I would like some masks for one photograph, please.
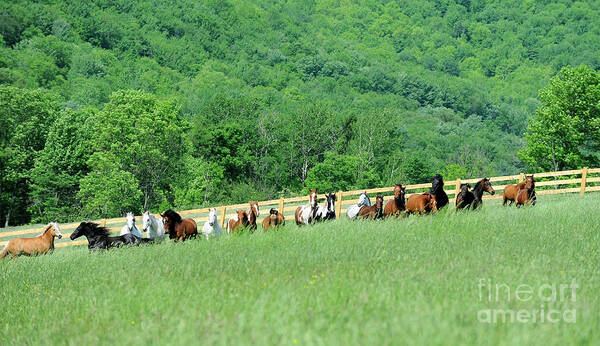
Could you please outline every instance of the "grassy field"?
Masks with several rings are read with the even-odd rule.
[[[212,343],[221,344],[406,344],[592,344],[600,341],[600,251],[600,214],[597,210],[600,194],[592,194],[582,198],[575,196],[540,197],[535,208],[504,208],[488,200],[481,211],[460,213],[445,211],[435,216],[371,222],[341,220],[300,230],[291,222],[281,231],[215,239],[208,242],[200,239],[181,244],[167,242],[146,247],[118,249],[102,253],[89,253],[85,247],[62,248],[47,256],[0,262],[0,339],[2,344],[113,344],[151,343],[156,344]],[[536,310],[576,311],[576,321],[562,319],[558,322],[480,322],[481,311],[485,309]],[[573,279],[577,282],[576,297],[569,288],[567,297],[552,297],[551,285],[570,284]],[[515,292],[520,285],[528,285],[534,291],[529,300],[517,298]],[[497,300],[493,287],[504,284]]]

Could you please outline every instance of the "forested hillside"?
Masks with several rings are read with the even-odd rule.
[[[447,179],[513,173],[526,168],[516,153],[524,146],[527,123],[539,107],[538,93],[563,66],[585,65],[600,70],[600,6],[599,2],[545,1],[269,1],[257,0],[107,1],[13,1],[0,3],[0,175],[0,222],[14,224],[52,219],[61,221],[82,217],[112,216],[143,209],[186,208],[304,193],[306,186],[333,190],[425,181],[439,171]]]

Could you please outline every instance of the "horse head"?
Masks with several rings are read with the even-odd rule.
[[[364,192],[360,194],[358,203],[356,204],[360,207],[365,206],[371,206],[371,203],[369,198],[366,192]]]
[[[127,226],[130,231],[135,227],[135,218],[133,213],[132,212],[128,212],[126,215],[126,220]]]
[[[47,230],[50,230],[52,236],[55,236],[59,238],[60,239],[62,238],[62,234],[59,225],[55,222],[51,222],[47,227],[46,231]]]
[[[330,194],[326,195],[327,211],[330,213],[334,213],[335,211],[335,203],[337,200],[337,196],[333,193],[328,193]]]
[[[79,226],[71,233],[70,238],[72,240],[74,240],[83,235],[87,235],[89,232],[91,223],[87,222],[81,222]]]
[[[469,192],[470,188],[471,188],[470,184],[466,183],[462,183],[464,184],[461,184],[460,189],[460,193],[465,193]]]
[[[217,212],[215,208],[211,208],[209,211],[208,221],[210,226],[213,227],[217,222]]]
[[[530,191],[535,188],[534,176],[532,175],[530,176],[526,176],[525,187],[526,189]]]
[[[144,232],[148,232],[150,227],[151,221],[151,214],[147,211],[145,211],[142,216],[143,222],[143,230]]]
[[[311,207],[312,208],[316,208],[317,206],[317,189],[313,189],[315,190],[310,190],[309,197],[309,204]]]
[[[495,191],[493,188],[489,179],[488,178],[484,178],[483,181],[483,186],[484,190],[492,195],[496,194],[495,193]]]
[[[428,198],[426,206],[429,209],[435,212],[439,211],[438,210],[437,206],[437,202],[434,194],[425,194],[428,195]]]

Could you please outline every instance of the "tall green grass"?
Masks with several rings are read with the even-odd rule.
[[[91,253],[84,247],[58,249],[51,255],[34,258],[21,258],[0,263],[0,339],[2,344],[41,344],[136,343],[169,344],[202,343],[231,344],[463,344],[590,344],[600,341],[600,278],[599,228],[600,215],[597,211],[600,194],[583,197],[576,196],[540,197],[534,208],[503,208],[494,201],[486,201],[479,212],[443,211],[437,215],[396,220],[351,222],[344,219],[311,227],[298,228],[290,222],[280,231],[206,240],[200,239],[178,244],[168,241],[156,245]],[[536,289],[545,284],[562,284],[577,279],[576,301],[541,302],[536,293],[530,301],[480,299],[479,279],[491,279],[493,284],[505,284],[514,290],[523,283]],[[576,323],[481,323],[476,316],[481,309],[541,309],[576,309]]]

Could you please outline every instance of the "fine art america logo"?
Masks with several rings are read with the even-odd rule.
[[[478,283],[479,297],[480,302],[486,304],[488,308],[479,310],[477,314],[478,321],[484,323],[556,323],[560,322],[571,323],[576,323],[576,309],[572,308],[576,300],[576,291],[579,286],[574,278],[570,283],[551,284],[547,283],[537,286],[522,284],[513,286],[503,283],[496,283],[489,279],[480,278]],[[536,306],[532,309],[512,309],[507,306],[523,305],[524,304]]]

